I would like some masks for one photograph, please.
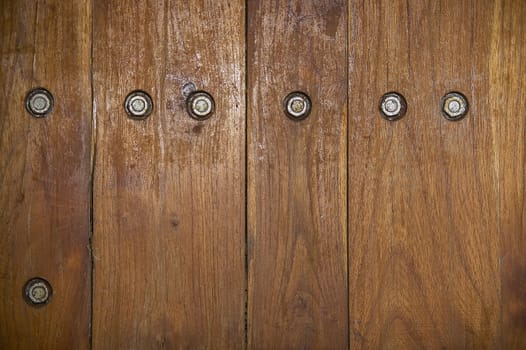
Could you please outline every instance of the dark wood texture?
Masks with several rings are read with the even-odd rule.
[[[497,161],[495,170],[498,176],[498,202],[495,208],[499,214],[499,231],[502,246],[500,251],[499,264],[501,273],[502,297],[501,301],[502,319],[501,330],[502,334],[501,349],[526,349],[526,190],[525,186],[526,174],[526,32],[526,2],[518,0],[502,1],[496,1],[493,11],[491,56],[489,62],[491,87],[488,98],[491,107],[490,112],[493,117],[493,132],[495,140],[495,153]]]
[[[226,1],[209,2],[159,1],[129,2],[95,0],[94,15],[94,80],[97,128],[95,185],[94,262],[94,293],[93,344],[96,349],[208,348],[231,349],[244,347],[245,267],[245,86],[244,1]],[[186,112],[182,86],[190,82],[214,95],[217,113],[204,123],[191,119]],[[154,99],[154,112],[146,121],[129,120],[123,108],[125,96],[134,89],[146,90]]]
[[[347,122],[346,59],[347,1],[248,1],[248,103],[248,256],[249,260],[248,339],[249,348],[260,349],[345,349],[348,342],[347,303],[346,200],[346,128]],[[283,112],[282,101],[287,94],[296,90],[304,91],[310,96],[313,106],[311,115],[301,122],[289,120]]]
[[[87,349],[89,345],[90,291],[90,264],[89,253],[90,211],[91,88],[90,81],[90,1],[0,1],[0,255],[0,349]],[[25,111],[25,97],[28,91],[42,85],[52,92],[56,107],[47,118],[35,119]],[[54,293],[51,301],[46,307],[34,308],[24,302],[22,290],[27,280],[37,276],[44,277],[51,283]]]

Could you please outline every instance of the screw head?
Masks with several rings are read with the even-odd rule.
[[[52,95],[47,89],[43,88],[35,88],[28,93],[26,97],[26,110],[33,116],[39,118],[44,117],[52,111],[54,104],[54,100]]]
[[[465,117],[469,109],[469,104],[466,97],[462,94],[457,92],[450,92],[444,96],[441,100],[441,108],[443,116],[447,119],[451,121],[456,121],[460,120]]]
[[[285,97],[284,102],[284,110],[286,114],[290,119],[298,121],[307,118],[311,111],[311,101],[308,95],[300,91],[296,91],[289,94]]]
[[[202,91],[195,91],[190,94],[187,99],[187,110],[190,116],[197,120],[203,120],[207,119],[211,117],[215,110],[215,104],[214,100],[210,94],[206,92]]]
[[[133,119],[144,119],[148,117],[152,113],[153,109],[153,103],[152,99],[149,94],[143,91],[139,90],[135,90],[128,94],[125,100],[125,109],[129,117]]]
[[[396,92],[388,92],[382,96],[380,101],[379,108],[381,113],[384,118],[390,121],[394,121],[400,119],[406,114],[407,110],[407,103],[404,97],[400,94]]]
[[[37,306],[45,305],[49,302],[52,295],[52,290],[51,286],[48,281],[40,277],[36,277],[31,279],[25,284],[24,289],[24,295],[26,300],[30,305]]]

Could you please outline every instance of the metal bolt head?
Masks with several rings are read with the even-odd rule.
[[[129,117],[133,119],[144,119],[148,117],[152,113],[153,109],[153,102],[149,94],[143,91],[139,90],[135,90],[128,94],[125,101],[125,109]]]
[[[191,117],[197,120],[203,120],[207,119],[211,117],[215,110],[215,104],[214,100],[210,94],[206,92],[202,91],[197,91],[190,94],[187,99],[187,111]]]
[[[383,95],[380,101],[379,108],[381,113],[384,118],[390,121],[394,121],[402,118],[406,114],[407,110],[407,103],[404,97],[400,94],[396,92],[390,92]]]
[[[446,119],[452,121],[456,121],[460,120],[465,117],[469,109],[469,105],[467,99],[463,94],[456,92],[450,92],[444,96],[441,100],[441,107],[442,113]]]
[[[308,117],[311,111],[311,101],[307,94],[297,91],[289,94],[285,97],[284,102],[284,110],[286,114],[290,119],[295,120],[302,120]]]
[[[52,290],[51,286],[48,281],[42,278],[37,277],[31,279],[25,284],[24,289],[24,295],[26,300],[30,305],[37,306],[45,305],[49,302],[52,295]]]
[[[44,88],[35,88],[28,93],[26,97],[26,110],[33,116],[39,118],[44,117],[53,111],[54,101],[52,94],[46,89]]]

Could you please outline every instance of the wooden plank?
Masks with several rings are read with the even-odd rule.
[[[236,349],[244,347],[245,261],[245,129],[244,2],[226,0],[210,2],[157,1],[129,2],[100,0],[94,3],[94,82],[97,126],[95,189],[93,342],[94,348],[109,349],[192,348]],[[216,103],[216,114],[206,121],[192,120],[186,112],[182,86],[188,83],[212,94]],[[128,119],[123,107],[126,94],[135,89],[146,90],[154,100],[154,112],[148,119],[140,121]]]
[[[0,96],[0,242],[0,349],[87,349],[89,345],[90,296],[90,257],[88,248],[90,227],[90,161],[91,139],[90,28],[90,0],[69,1],[50,0],[46,1],[0,1],[0,85],[2,89]],[[55,103],[53,112],[45,118],[33,118],[25,111],[25,97],[30,90],[40,86],[46,87],[53,95]],[[38,276],[47,279],[52,286],[53,294],[49,304],[35,309],[23,300],[23,285],[30,279]]]
[[[348,343],[346,221],[346,83],[346,45],[347,1],[248,1],[248,85],[248,253],[249,265],[248,348],[269,349],[333,349],[346,348]],[[311,97],[313,107],[310,116],[301,122],[287,119],[283,111],[283,100],[288,93],[297,90],[303,91]]]
[[[500,256],[500,264],[502,284],[502,336],[501,349],[526,349],[526,200],[525,196],[526,166],[525,160],[526,152],[526,101],[524,97],[526,93],[526,48],[524,41],[526,30],[526,3],[522,1],[510,1],[500,0],[495,2],[493,17],[493,25],[491,55],[489,63],[491,88],[489,95],[491,113],[495,118],[493,129],[498,161],[496,168],[498,175],[498,193],[499,229],[502,245]]]
[[[383,1],[372,0],[364,1],[352,0],[350,8],[349,41],[350,86],[349,151],[349,217],[350,307],[351,347],[407,349],[412,348],[495,348],[498,344],[500,314],[499,255],[500,243],[497,209],[497,179],[493,127],[501,117],[490,109],[488,96],[491,89],[488,65],[491,43],[493,1],[457,0],[427,1],[407,0]],[[402,93],[408,101],[408,115],[395,123],[380,118],[377,102],[383,94],[393,90]],[[448,91],[461,91],[471,103],[469,113],[463,121],[450,122],[441,116],[440,100]]]

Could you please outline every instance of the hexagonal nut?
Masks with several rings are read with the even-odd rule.
[[[308,95],[300,91],[296,91],[288,94],[285,98],[283,102],[283,106],[285,114],[291,119],[297,121],[303,120],[308,117],[311,111],[312,104],[310,99]]]
[[[457,121],[463,119],[467,114],[469,110],[469,104],[467,98],[462,94],[458,92],[450,92],[445,95],[441,100],[441,111],[444,117],[448,120],[453,121]]]
[[[381,114],[386,120],[393,121],[397,120],[401,118],[406,114],[407,110],[407,103],[404,97],[400,94],[396,92],[388,92],[381,97],[379,105],[379,109]]]

